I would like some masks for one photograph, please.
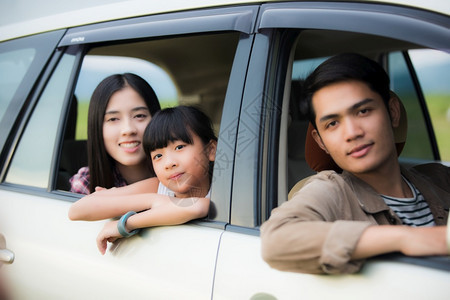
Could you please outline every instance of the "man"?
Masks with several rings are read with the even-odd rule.
[[[399,166],[394,139],[393,129],[399,125],[400,114],[400,103],[396,97],[391,97],[388,77],[385,71],[375,62],[357,54],[343,54],[331,58],[320,65],[305,81],[305,105],[314,128],[313,137],[320,147],[330,155],[344,173],[340,174],[333,171],[323,171],[312,177],[301,190],[296,193],[291,200],[274,209],[269,220],[261,226],[262,254],[265,261],[273,267],[282,270],[313,273],[351,273],[359,270],[365,258],[385,253],[398,252],[414,256],[448,254],[446,235],[446,225],[450,200],[450,169],[440,164],[430,164],[407,170]]]

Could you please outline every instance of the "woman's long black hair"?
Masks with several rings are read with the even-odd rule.
[[[88,161],[90,177],[89,191],[94,192],[96,186],[108,188],[114,187],[114,181],[113,170],[115,163],[114,159],[107,153],[103,140],[103,126],[105,111],[110,99],[114,93],[128,86],[137,92],[144,100],[152,116],[161,109],[157,96],[151,86],[143,79],[137,75],[130,73],[116,74],[107,77],[101,81],[94,91],[90,101],[88,116],[88,137],[87,141],[88,155]]]

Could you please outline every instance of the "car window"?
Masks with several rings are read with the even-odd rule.
[[[25,48],[6,52],[4,53],[0,53],[0,78],[3,78],[0,82],[0,121],[1,121],[9,104],[12,100],[15,93],[31,64],[37,51],[33,48]]]
[[[431,120],[441,160],[446,162],[450,162],[450,87],[449,81],[450,73],[450,55],[442,51],[431,49],[418,49],[408,51],[410,59],[418,78],[426,103]]]
[[[55,145],[55,141],[57,137],[58,126],[70,76],[74,65],[75,56],[66,54],[62,58],[40,98],[32,114],[15,152],[6,177],[6,182],[44,188],[48,186],[52,160]]]
[[[304,30],[299,34],[292,61],[292,73],[288,74],[289,96],[285,96],[283,101],[289,101],[289,115],[287,119],[286,133],[280,133],[287,136],[287,146],[280,144],[279,162],[283,162],[282,158],[286,150],[286,168],[279,168],[287,171],[287,179],[281,182],[279,189],[283,191],[283,184],[287,185],[287,192],[298,182],[314,173],[305,158],[305,146],[306,132],[309,122],[306,115],[299,108],[299,103],[303,81],[319,64],[332,55],[343,52],[359,52],[377,61],[385,67],[391,79],[391,89],[397,93],[406,109],[408,122],[408,130],[406,144],[401,155],[401,161],[406,165],[416,164],[426,161],[432,161],[436,159],[433,148],[435,135],[442,160],[448,160],[448,155],[450,100],[447,75],[450,62],[448,54],[427,48],[410,50],[404,50],[410,48],[416,48],[406,42],[377,36],[342,31],[314,30]],[[340,42],[354,40],[358,48]],[[427,126],[427,119],[428,115],[431,119],[432,126]],[[284,196],[278,198],[278,204],[286,200]],[[421,92],[426,102],[421,104]],[[365,48],[360,45],[378,45]],[[418,82],[413,77],[417,74]]]
[[[53,52],[54,48],[64,32],[61,30],[6,41],[0,43],[0,124],[1,128],[14,129],[14,124],[33,86]],[[14,131],[0,133],[0,151],[2,150],[5,143],[8,139],[8,136],[14,134]]]
[[[86,142],[87,138],[87,124],[89,101],[96,86],[106,77],[113,74],[129,72],[137,74],[146,80],[154,89],[162,108],[180,105],[191,105],[198,106],[211,118],[216,134],[218,135],[224,101],[230,74],[239,37],[239,33],[218,33],[143,40],[124,43],[116,43],[91,47],[83,59],[66,123],[57,182],[57,189],[70,190],[69,179],[82,167],[87,166]]]
[[[391,81],[391,86],[400,98],[405,106],[408,117],[408,133],[406,143],[401,155],[402,158],[426,160],[433,160],[433,152],[432,145],[427,128],[425,117],[416,88],[405,58],[402,52],[394,52],[389,55],[389,74]]]

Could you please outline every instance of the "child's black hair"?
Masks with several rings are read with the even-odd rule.
[[[155,150],[166,147],[169,143],[177,140],[181,140],[186,143],[191,144],[193,143],[192,133],[199,136],[205,146],[212,140],[217,141],[217,138],[214,133],[211,121],[207,115],[197,108],[190,106],[178,106],[176,107],[166,108],[156,113],[152,118],[144,133],[143,142],[143,148],[148,157],[150,157],[150,153]]]

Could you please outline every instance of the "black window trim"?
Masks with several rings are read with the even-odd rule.
[[[405,41],[405,31],[415,33],[407,36],[407,41],[439,50],[448,51],[450,43],[449,17],[444,15],[423,10],[392,5],[365,3],[344,3],[330,2],[316,3],[307,2],[301,3],[263,4],[258,24],[258,29],[271,28],[328,29],[357,32],[382,36]]]
[[[123,40],[174,35],[223,31],[237,31],[249,34],[254,30],[257,16],[258,6],[236,6],[238,7],[208,9],[155,15],[119,20],[84,26],[69,29],[67,33],[61,41],[59,46],[65,46],[79,44]]]
[[[69,77],[68,85],[63,100],[63,105],[58,123],[58,127],[54,147],[52,148],[53,156],[51,161],[49,181],[47,187],[47,192],[57,192],[57,182],[59,174],[59,169],[62,149],[64,141],[64,135],[67,124],[70,107],[70,102],[73,101],[73,97],[80,69],[82,64],[82,60],[87,51],[86,47],[78,45],[75,45],[70,47],[64,47],[59,49],[66,55],[74,55],[75,57],[74,65],[71,73]]]

